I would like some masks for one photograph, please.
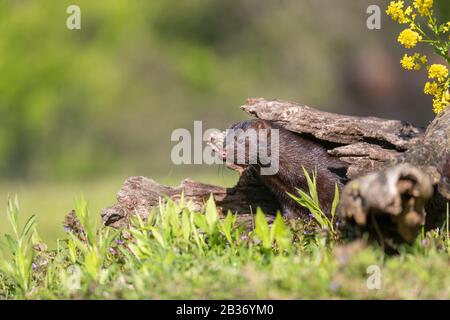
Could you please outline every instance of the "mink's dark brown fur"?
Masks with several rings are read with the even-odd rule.
[[[303,167],[311,174],[315,169],[317,174],[317,189],[320,205],[323,211],[329,215],[335,192],[336,183],[342,190],[347,165],[338,159],[328,154],[326,148],[313,139],[284,129],[272,122],[258,119],[239,122],[230,127],[231,130],[241,129],[244,132],[249,129],[267,129],[269,137],[272,129],[279,129],[279,172],[273,175],[259,175],[262,182],[273,193],[280,203],[283,215],[290,217],[298,217],[308,215],[309,211],[294,201],[287,193],[297,195],[296,188],[298,188],[308,192],[308,184],[303,172]],[[246,157],[243,167],[251,166],[259,173],[261,173],[261,163],[252,164],[248,163],[249,157]],[[250,151],[248,147],[248,139],[246,139],[246,155]],[[270,151],[270,138],[268,138],[268,147]],[[232,141],[225,141],[225,145],[232,143]],[[239,135],[235,140],[239,140]]]

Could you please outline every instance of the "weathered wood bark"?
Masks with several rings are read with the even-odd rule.
[[[152,207],[157,207],[165,197],[169,197],[177,201],[183,192],[186,203],[191,201],[193,206],[193,210],[201,211],[205,202],[212,194],[216,202],[217,207],[221,214],[226,214],[230,209],[233,213],[238,212],[240,221],[247,221],[258,206],[268,214],[274,214],[279,206],[276,200],[272,195],[258,180],[250,170],[244,172],[236,186],[232,188],[226,188],[193,181],[188,179],[183,181],[180,186],[174,187],[163,186],[155,181],[144,177],[132,177],[126,180],[124,184],[118,193],[116,204],[103,210],[102,213],[103,224],[115,227],[126,226],[129,221],[129,217],[135,214],[139,214],[143,218],[147,217],[149,212]]]
[[[373,117],[362,117],[342,115],[319,110],[303,105],[291,102],[279,100],[253,99],[249,99],[247,104],[241,107],[244,111],[261,119],[271,120],[292,131],[302,133],[308,133],[321,140],[343,144],[351,144],[363,141],[371,142],[374,144],[384,144],[389,145],[399,150],[406,150],[413,146],[422,135],[422,130],[417,128],[406,122],[394,120],[389,120]]]
[[[440,180],[440,176],[437,170],[438,165],[443,162],[450,153],[450,108],[447,108],[438,116],[434,120],[427,128],[423,138],[421,139],[419,143],[408,149],[405,153],[401,154],[397,160],[397,162],[407,162],[420,167],[432,176],[433,184],[437,184]]]
[[[426,204],[440,178],[435,166],[450,152],[450,110],[445,110],[425,131],[406,122],[369,117],[358,117],[342,115],[321,111],[299,104],[277,100],[251,99],[241,108],[248,113],[262,119],[273,121],[285,128],[316,140],[327,148],[329,153],[349,164],[348,177],[355,180],[348,184],[342,194],[341,219],[348,225],[352,223],[362,230],[373,230],[372,218],[376,215],[377,227],[383,232],[376,231],[383,237],[400,238],[408,241],[414,238],[424,218],[424,207],[428,214],[427,222],[430,216],[437,217],[445,199],[436,191],[430,204]],[[274,213],[279,206],[275,199],[261,183],[253,171],[245,170],[236,186],[228,189],[186,180],[179,187],[167,187],[142,177],[135,177],[127,180],[118,195],[118,203],[102,212],[104,223],[115,226],[124,225],[129,216],[136,213],[145,216],[151,208],[158,205],[159,199],[165,195],[177,199],[183,190],[187,199],[192,201],[197,209],[201,208],[207,198],[212,193],[221,211],[231,210],[245,215],[259,206],[268,213]],[[220,143],[222,135],[213,139]]]
[[[428,175],[414,166],[405,163],[393,166],[378,172],[374,172],[351,181],[347,184],[342,193],[339,213],[343,223],[340,228],[344,230],[353,223],[360,227],[353,230],[359,237],[363,231],[368,230],[371,235],[375,235],[383,245],[387,239],[397,242],[400,240],[413,241],[424,224],[426,215],[425,207],[433,192],[432,181]]]

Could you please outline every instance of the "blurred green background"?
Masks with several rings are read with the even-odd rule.
[[[278,0],[179,0],[130,1],[120,0],[0,0],[0,201],[6,205],[7,194],[18,193],[25,216],[38,212],[41,235],[48,240],[61,235],[61,219],[72,208],[74,197],[84,193],[96,215],[104,207],[114,202],[115,194],[127,176],[145,175],[169,184],[176,184],[181,178],[188,177],[222,185],[232,185],[236,176],[219,166],[174,166],[170,160],[170,133],[177,128],[192,129],[194,120],[203,120],[203,127],[224,129],[234,122],[248,117],[238,108],[250,97],[260,97],[292,100],[335,112],[403,119],[424,126],[433,118],[430,100],[421,93],[425,74],[412,74],[402,71],[398,63],[404,52],[396,42],[399,27],[385,17],[384,9],[389,1],[371,0]],[[377,3],[382,9],[382,30],[368,30],[366,8]],[[66,29],[67,7],[75,3],[81,7],[81,30]],[[450,1],[437,1],[441,15],[449,19]],[[0,232],[6,231],[5,214],[0,212]]]

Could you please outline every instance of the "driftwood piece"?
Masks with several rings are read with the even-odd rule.
[[[434,226],[440,217],[442,206],[446,199],[436,191],[428,205],[426,204],[441,177],[436,169],[437,164],[450,152],[450,108],[446,110],[430,124],[426,131],[403,121],[389,120],[372,117],[358,117],[342,115],[321,111],[299,104],[277,100],[251,99],[241,108],[248,113],[262,119],[273,121],[285,128],[316,140],[327,148],[330,154],[339,158],[349,164],[347,175],[352,181],[344,188],[341,200],[341,219],[344,225],[354,224],[361,231],[375,232],[379,237],[387,238],[391,237],[409,241],[415,237],[427,211],[427,224],[430,216],[438,218],[429,223]],[[145,216],[153,206],[157,206],[161,197],[168,196],[177,199],[183,190],[187,200],[191,200],[199,211],[209,195],[213,194],[219,209],[223,212],[229,210],[247,215],[259,205],[267,213],[274,213],[280,205],[251,170],[245,170],[239,182],[234,188],[224,188],[186,180],[178,187],[167,187],[142,177],[135,177],[127,180],[118,195],[118,202],[111,207],[104,209],[102,215],[105,224],[115,226],[126,225],[128,217],[136,213]],[[221,137],[214,137],[219,142]]]

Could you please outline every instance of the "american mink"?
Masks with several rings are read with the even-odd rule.
[[[341,190],[345,180],[346,164],[338,159],[329,155],[325,147],[314,140],[285,129],[270,121],[256,119],[239,122],[230,127],[224,142],[224,151],[222,155],[223,159],[227,159],[227,152],[234,151],[234,155],[237,155],[237,145],[245,143],[245,158],[239,164],[236,157],[230,154],[227,161],[244,168],[251,167],[255,169],[264,185],[272,192],[280,203],[283,215],[290,218],[308,216],[309,211],[293,200],[288,194],[298,195],[296,188],[309,192],[306,178],[303,172],[303,166],[311,176],[316,169],[317,185],[317,191],[321,208],[325,213],[330,214],[336,183]],[[263,175],[261,170],[267,167],[267,162],[262,162],[257,149],[253,148],[257,143],[260,148],[267,148],[266,152],[271,159],[272,134],[277,131],[273,129],[278,129],[279,143],[279,164],[277,174]],[[250,128],[266,136],[267,143],[261,143],[259,134],[257,139],[249,139],[248,133]],[[250,161],[257,151],[256,161]],[[230,137],[229,132],[234,132],[235,136]]]

